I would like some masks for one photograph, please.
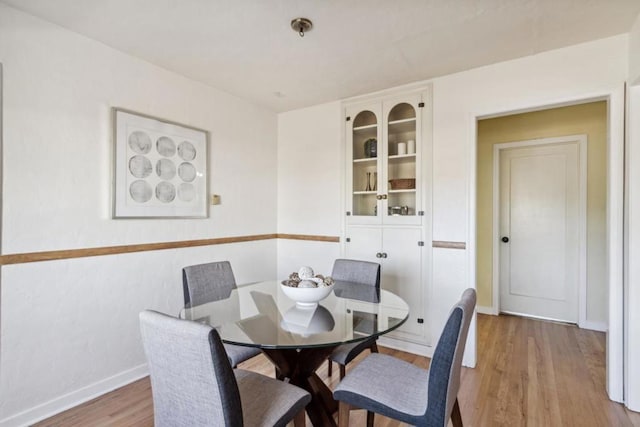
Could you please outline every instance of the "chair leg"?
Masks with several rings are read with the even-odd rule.
[[[451,416],[451,420],[454,427],[463,427],[463,423],[462,421],[461,414],[458,402],[458,400],[456,397],[453,408]]]
[[[306,427],[305,410],[303,409],[297,413],[294,418],[294,427]]]
[[[328,376],[331,376],[332,374],[332,361],[331,359],[327,359],[328,361]]]
[[[340,375],[340,380],[341,380],[345,377],[346,373],[346,366],[341,364],[339,365]]]
[[[350,406],[349,404],[339,400],[338,427],[349,427]]]
[[[368,411],[367,412],[367,427],[373,427],[374,425],[374,412]]]
[[[379,352],[378,349],[376,342],[375,342],[371,345],[370,350],[373,353],[377,353]]]

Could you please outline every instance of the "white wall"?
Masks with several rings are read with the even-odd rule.
[[[625,317],[626,325],[625,348],[626,352],[625,367],[625,395],[627,406],[634,411],[640,411],[640,367],[637,362],[640,358],[640,301],[640,246],[640,174],[638,167],[640,163],[640,15],[638,15],[629,35],[629,78],[627,122],[628,127],[627,146],[627,230],[628,236],[627,243],[626,264],[627,268],[625,300]]]
[[[278,115],[278,232],[300,234],[337,236],[341,235],[342,220],[343,192],[342,177],[343,173],[342,160],[344,156],[342,145],[342,115],[340,102],[334,102],[284,113]],[[283,277],[305,265],[310,265],[320,274],[330,274],[333,262],[340,254],[340,243],[314,242],[279,239],[278,244],[278,277]]]
[[[196,239],[276,232],[276,198],[277,114],[126,55],[101,44],[0,4],[0,60],[4,69],[4,176],[2,245],[4,254]],[[0,314],[1,340],[0,425],[14,425],[28,422],[144,374],[144,359],[139,341],[137,315],[142,309],[153,308],[176,314],[182,303],[180,268],[185,265],[219,259],[230,259],[239,282],[271,278],[276,274],[276,241],[272,241],[3,266],[1,279]],[[211,207],[209,219],[187,220],[110,220],[111,126],[110,107],[118,106],[208,130],[210,134],[210,191],[222,195],[222,205]]]
[[[465,288],[474,286],[475,270],[475,129],[476,117],[611,95],[610,142],[615,147],[622,147],[622,120],[623,86],[627,73],[627,35],[622,35],[471,70],[433,80],[434,95],[433,112],[433,170],[424,172],[433,174],[433,240],[467,242],[467,251],[433,248],[433,277],[424,280],[432,280],[432,336],[438,337],[449,310]],[[302,133],[305,128],[300,126],[301,121],[315,130],[319,125],[318,107],[280,114],[279,133],[279,152],[287,146],[287,164],[300,163],[308,159],[308,148],[304,144],[295,152],[294,136]],[[613,168],[609,189],[611,197],[622,198],[622,177],[619,157],[609,155],[609,169]],[[283,191],[284,176],[279,176],[279,230],[292,221],[282,221],[284,206],[293,206],[299,196],[296,191]],[[465,363],[474,365],[472,356],[475,352],[475,323],[470,332],[470,342]],[[317,185],[313,175],[297,176],[296,189]],[[618,284],[618,295],[622,293],[620,271],[609,271],[609,279]],[[325,166],[338,173],[343,163],[337,156]],[[290,258],[297,247],[287,248],[280,246],[279,259]],[[610,395],[617,400],[622,399],[620,382]],[[333,110],[323,120],[336,120],[336,126],[340,121]],[[331,150],[337,150],[335,141],[327,141]],[[615,367],[617,378],[621,379],[621,367]],[[330,218],[318,223],[327,225]],[[339,203],[331,198],[328,202]],[[337,136],[335,128],[331,135]]]
[[[628,126],[627,149],[627,229],[628,237],[627,241],[626,266],[625,318],[626,322],[625,337],[626,372],[625,379],[625,396],[628,407],[635,411],[640,411],[640,366],[637,362],[640,358],[640,295],[640,233],[640,93],[640,80],[637,85],[629,87],[628,94],[628,108],[627,119]]]
[[[467,285],[473,284],[475,261],[474,247],[475,239],[475,122],[477,117],[527,109],[602,96],[612,96],[609,141],[611,146],[620,148],[622,144],[622,89],[627,70],[627,38],[623,35],[565,48],[448,76],[434,80],[434,221],[433,226],[434,240],[454,240],[467,241],[471,249],[469,258],[453,261],[453,255],[434,248],[434,277],[447,277],[446,268],[452,273],[458,270],[466,271]],[[619,153],[612,155],[608,159],[611,173],[608,192],[616,208],[621,208],[622,180]],[[444,309],[460,290],[462,283],[452,286],[445,282],[434,281],[434,295],[447,294],[447,300],[438,305],[442,313],[438,318],[444,318]],[[621,272],[618,268],[609,270],[609,279],[616,287],[615,292],[621,296]],[[609,394],[616,400],[622,399],[619,380]],[[619,246],[608,252],[619,260],[621,255]],[[621,367],[616,367],[616,378],[621,379]],[[621,331],[621,318],[616,327]],[[617,229],[609,237],[617,237]],[[613,211],[614,217],[620,213]]]
[[[634,85],[640,84],[640,15],[637,16],[629,34],[629,76],[628,80],[629,84]]]

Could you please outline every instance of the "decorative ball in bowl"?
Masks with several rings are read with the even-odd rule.
[[[295,272],[290,275],[288,280],[281,281],[281,287],[283,292],[287,297],[296,302],[296,305],[301,308],[306,307],[310,308],[318,306],[318,302],[329,296],[334,286],[334,281],[330,276],[314,275],[313,270],[309,267],[302,267],[299,272]]]

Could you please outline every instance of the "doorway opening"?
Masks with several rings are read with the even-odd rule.
[[[537,239],[538,246],[550,239],[552,248],[520,246],[520,253],[531,260],[519,260],[520,275],[509,275],[517,280],[514,286],[522,294],[516,310],[505,308],[506,299],[500,297],[498,282],[510,274],[500,266],[501,251],[511,243],[497,240],[507,236],[504,229],[498,230],[511,213],[508,205],[500,220],[500,208],[496,209],[495,201],[501,197],[496,193],[500,187],[494,172],[495,156],[510,144],[525,141],[551,141],[561,145],[563,140],[584,134],[586,141],[586,166],[584,254],[584,272],[575,271],[576,263],[565,266],[570,274],[583,275],[582,292],[575,293],[575,302],[581,309],[577,319],[580,327],[605,332],[608,323],[607,232],[607,159],[608,113],[607,101],[592,102],[483,119],[477,122],[477,193],[476,277],[479,312],[496,315],[503,311],[524,314],[534,317],[569,320],[574,317],[554,316],[544,310],[536,311],[535,301],[530,294],[535,293],[535,281],[531,277],[531,272],[539,271],[531,264],[544,260],[552,262],[560,255],[549,256],[549,252],[567,240],[550,233],[547,239]],[[520,191],[534,191],[514,196],[521,202],[518,208],[526,210],[525,215],[520,217],[519,232],[535,230],[533,238],[546,226],[540,224],[544,212],[535,208],[548,203],[540,199],[539,203],[534,199],[547,193],[543,184],[552,186],[551,173],[559,180],[567,174],[558,172],[561,163],[550,165],[565,154],[536,158],[528,156],[522,163],[521,184],[533,179],[533,190],[522,187]],[[548,294],[555,288],[541,282],[540,291]],[[557,226],[554,231],[561,233],[571,233],[571,227]],[[556,205],[563,206],[560,192],[556,192]],[[565,271],[550,280],[562,281]],[[551,299],[560,300],[560,295],[551,295]],[[542,299],[536,303],[546,308]],[[503,286],[509,286],[509,281],[503,281]],[[540,273],[538,279],[544,279],[545,275]],[[571,226],[573,218],[565,224]],[[541,166],[548,171],[540,171]],[[529,227],[526,221],[532,221]],[[506,199],[504,194],[501,203]],[[536,258],[536,250],[540,256]]]

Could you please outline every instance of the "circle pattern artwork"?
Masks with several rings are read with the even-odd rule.
[[[153,192],[151,187],[146,181],[142,180],[136,180],[130,185],[129,192],[133,200],[139,203],[144,203],[150,200],[152,196]]]
[[[179,185],[178,190],[178,198],[183,201],[186,202],[190,202],[194,200],[196,195],[195,188],[192,184],[188,183],[183,183]]]
[[[144,178],[148,177],[151,173],[153,169],[151,162],[146,156],[140,155],[134,155],[129,161],[129,170],[132,175],[137,178]]]
[[[186,182],[193,182],[196,177],[196,169],[192,163],[184,162],[179,165],[178,170],[178,174],[181,179]]]
[[[183,137],[179,139],[168,134],[140,127],[135,127],[127,132],[126,149],[127,200],[134,205],[146,204],[144,208],[166,206],[167,208],[193,206],[202,202],[202,175],[199,169],[206,156],[200,147],[201,142]]]
[[[196,149],[193,144],[187,141],[182,141],[178,146],[177,150],[179,157],[186,161],[191,161],[195,159],[196,155]]]
[[[166,181],[161,181],[156,187],[156,198],[160,201],[164,203],[170,203],[175,199],[176,195],[176,189],[174,185]]]
[[[138,154],[146,154],[150,152],[152,145],[151,139],[148,134],[142,131],[134,131],[129,135],[128,142],[129,146],[131,150]]]
[[[176,167],[174,162],[168,159],[160,159],[156,164],[156,173],[161,179],[166,180],[170,180],[174,178],[176,174]]]
[[[156,143],[156,148],[159,154],[165,157],[171,157],[175,155],[176,151],[176,145],[174,141],[170,138],[165,136],[161,136]]]

